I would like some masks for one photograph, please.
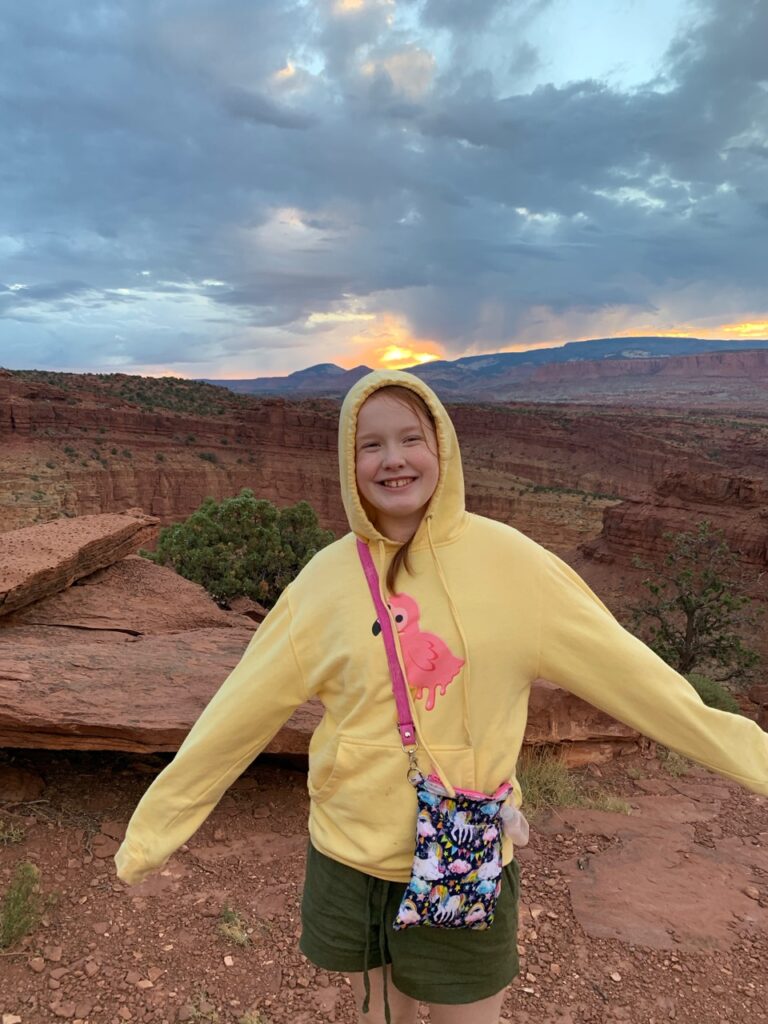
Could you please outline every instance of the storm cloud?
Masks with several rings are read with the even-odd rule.
[[[485,0],[472,4],[441,0],[269,0],[173,0],[91,4],[32,0],[5,13],[0,31],[0,129],[3,145],[0,209],[0,365],[161,372],[174,369],[197,376],[256,375],[334,359],[354,361],[356,333],[386,317],[410,337],[430,340],[449,356],[629,329],[713,323],[768,314],[764,267],[768,251],[768,6],[760,0],[692,2],[653,75],[631,87],[601,74],[558,83],[542,78],[543,54],[531,41],[536,22],[570,0]]]

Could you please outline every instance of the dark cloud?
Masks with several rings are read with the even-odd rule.
[[[231,88],[221,93],[222,105],[232,114],[245,120],[259,124],[271,125],[278,128],[297,129],[307,128],[313,121],[310,117],[288,110],[283,109],[263,95],[238,88]]]
[[[765,224],[768,208],[768,6],[761,0],[701,0],[651,83],[628,91],[596,79],[530,88],[521,84],[541,63],[525,32],[555,1],[431,0],[394,5],[376,0],[343,12],[333,0],[255,4],[248,0],[84,4],[33,0],[4,14],[5,59],[0,67],[0,130],[4,143],[0,198],[0,362],[100,361],[119,368],[150,361],[214,363],[225,354],[303,346],[332,329],[307,318],[348,306],[405,315],[417,335],[442,341],[450,352],[503,345],[546,309],[560,317],[620,309],[646,314],[688,295],[687,317],[738,307],[755,312],[764,306]]]

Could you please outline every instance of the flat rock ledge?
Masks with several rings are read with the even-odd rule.
[[[0,534],[0,615],[7,614],[68,588],[77,580],[110,565],[135,552],[153,537],[159,520],[136,509],[124,513],[81,516],[73,519],[65,518]]]

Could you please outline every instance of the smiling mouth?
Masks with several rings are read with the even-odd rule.
[[[412,483],[417,478],[413,477],[406,478],[398,478],[384,481],[380,481],[380,485],[388,489],[400,489]]]

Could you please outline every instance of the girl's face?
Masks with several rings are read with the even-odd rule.
[[[400,400],[378,391],[364,402],[358,414],[356,438],[356,474],[359,493],[377,512],[377,527],[387,537],[404,543],[415,533],[437,485],[439,474],[439,464],[435,431],[431,424]]]

